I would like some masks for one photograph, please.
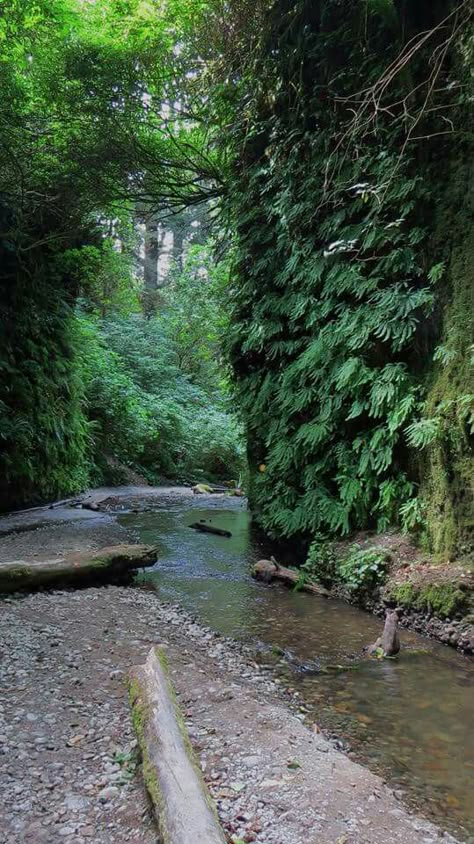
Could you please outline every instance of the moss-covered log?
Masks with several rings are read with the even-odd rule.
[[[151,546],[137,545],[118,545],[104,548],[94,552],[73,552],[56,559],[40,560],[18,560],[0,563],[0,593],[9,593],[19,591],[32,591],[39,588],[48,587],[81,586],[123,577],[131,571],[139,568],[152,566],[157,560],[157,550]]]
[[[278,579],[290,586],[298,586],[303,591],[309,592],[324,597],[328,597],[330,593],[323,587],[314,583],[302,580],[300,575],[297,571],[281,566],[274,562],[269,560],[261,560],[254,565],[252,572],[253,577],[264,582],[269,583],[274,579]]]
[[[224,844],[224,836],[219,826],[211,798],[203,781],[188,738],[182,717],[176,702],[168,674],[164,652],[158,648],[153,648],[149,653],[146,663],[133,669],[131,673],[130,694],[134,725],[142,752],[144,779],[155,809],[160,829],[160,840],[165,844],[193,844],[200,842],[207,844]]]

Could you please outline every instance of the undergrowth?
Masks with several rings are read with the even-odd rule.
[[[333,543],[320,534],[310,545],[307,558],[300,570],[300,578],[296,586],[300,589],[303,583],[313,581],[318,582],[328,588],[340,583],[355,595],[368,594],[386,581],[388,566],[390,556],[386,549],[379,547],[364,548],[357,543],[352,543],[343,557],[336,550]]]

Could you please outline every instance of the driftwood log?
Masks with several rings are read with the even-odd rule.
[[[369,654],[376,655],[380,652],[385,656],[391,657],[397,655],[400,650],[399,625],[399,618],[397,612],[388,610],[386,616],[383,633],[369,649]]]
[[[225,840],[210,796],[204,783],[194,756],[182,717],[177,705],[169,677],[163,648],[152,648],[145,664],[132,669],[130,679],[130,698],[134,725],[142,753],[144,779],[155,809],[160,831],[160,841],[166,844],[224,844]]]
[[[300,581],[300,577],[297,571],[281,566],[275,560],[261,560],[254,565],[252,572],[253,577],[266,583],[270,583],[273,579],[278,579],[290,586],[296,586]],[[328,597],[330,593],[322,586],[309,582],[302,582],[300,585],[301,590],[321,596]]]
[[[26,590],[30,591],[43,587],[57,587],[86,585],[90,583],[106,581],[121,577],[133,570],[154,565],[157,559],[157,550],[151,546],[137,545],[117,545],[90,552],[71,552],[58,559],[39,560],[35,559],[0,562],[0,594]]]
[[[221,536],[227,537],[231,537],[232,533],[229,531],[224,529],[218,528],[205,522],[197,522],[189,525],[189,527],[201,532],[209,533]]]

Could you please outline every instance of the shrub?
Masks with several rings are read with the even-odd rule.
[[[341,581],[347,585],[352,592],[368,592],[386,580],[387,566],[389,556],[387,551],[380,547],[364,549],[358,544],[353,544],[348,555],[338,566],[338,571]]]
[[[329,587],[338,579],[337,566],[337,559],[335,554],[333,545],[320,533],[310,545],[306,561],[301,568],[308,579],[314,579]]]

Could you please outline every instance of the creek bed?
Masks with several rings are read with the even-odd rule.
[[[250,577],[250,564],[264,554],[251,538],[249,515],[241,501],[221,498],[203,502],[197,497],[184,503],[165,500],[152,512],[120,515],[120,524],[133,531],[142,543],[159,546],[159,564],[139,576],[157,581],[161,598],[179,602],[220,634],[256,643],[261,663],[281,677],[282,683],[296,690],[311,719],[342,740],[356,758],[381,774],[408,802],[444,828],[463,837],[474,836],[474,805],[471,797],[474,766],[474,738],[472,729],[474,662],[448,648],[404,630],[401,634],[403,650],[399,659],[381,661],[361,659],[362,648],[376,639],[382,629],[380,620],[342,602],[320,598],[278,586],[264,587]],[[231,538],[195,532],[188,525],[202,519],[233,534]],[[334,669],[335,665],[353,666],[351,670]]]

